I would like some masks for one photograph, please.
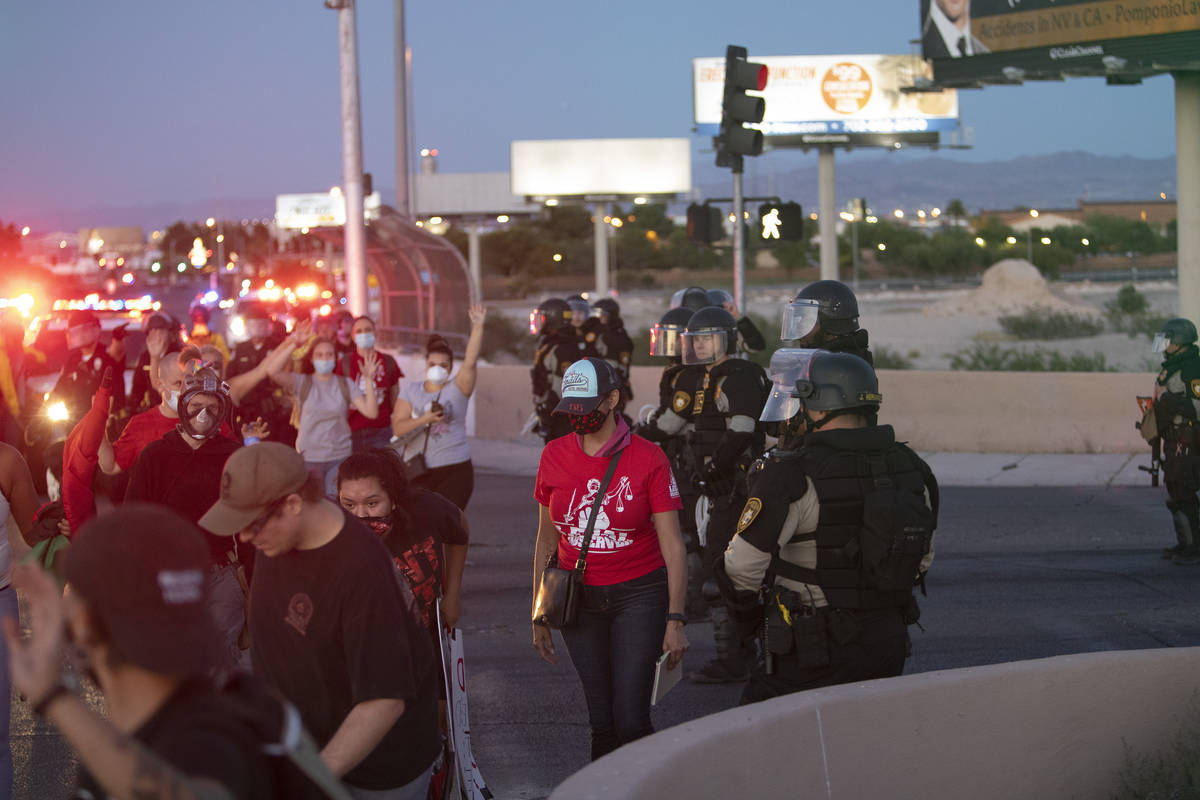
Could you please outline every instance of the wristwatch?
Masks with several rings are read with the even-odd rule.
[[[684,614],[678,613],[667,613],[667,622],[674,621],[680,622],[683,626],[687,624],[687,620]]]

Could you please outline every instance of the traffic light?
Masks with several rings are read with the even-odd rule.
[[[687,235],[689,239],[698,243],[708,244],[724,235],[720,209],[707,204],[690,204],[687,209]]]
[[[369,197],[373,192],[373,177],[371,173],[367,172],[363,176],[363,193],[364,197]]]
[[[776,204],[765,204],[759,207],[759,226],[757,238],[765,245],[780,241],[802,241],[804,221],[802,206],[794,202]]]
[[[765,114],[765,100],[761,97],[746,95],[747,91],[764,91],[768,78],[768,68],[763,64],[747,62],[747,48],[731,45],[727,49],[721,122],[719,133],[715,141],[717,153],[716,166],[730,167],[736,172],[742,172],[743,156],[757,156],[763,151],[763,135],[761,131],[744,127],[748,124],[761,124]]]

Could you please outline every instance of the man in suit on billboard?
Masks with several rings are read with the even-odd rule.
[[[922,29],[922,43],[923,57],[929,59],[971,56],[989,52],[988,48],[970,32],[970,0],[922,0],[925,11]]]

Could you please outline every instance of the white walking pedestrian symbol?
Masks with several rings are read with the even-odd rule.
[[[763,239],[781,239],[779,229],[781,221],[778,208],[773,208],[770,212],[762,217],[763,230],[761,235]]]

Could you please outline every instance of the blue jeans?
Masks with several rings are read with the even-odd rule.
[[[668,589],[666,571],[664,567],[632,580],[607,586],[585,586],[578,619],[575,625],[561,631],[572,660],[579,675],[587,703],[591,733],[591,758],[595,760],[621,746],[653,732],[650,716],[650,702],[657,659],[661,656],[668,608]]]

